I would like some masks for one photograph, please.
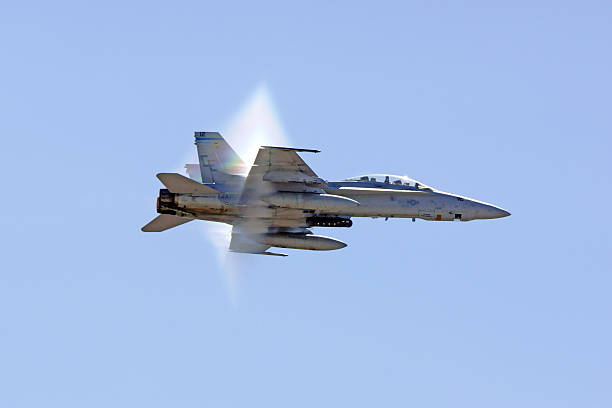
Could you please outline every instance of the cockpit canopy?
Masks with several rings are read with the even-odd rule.
[[[432,190],[434,189],[416,180],[410,178],[406,176],[402,176],[386,174],[370,174],[349,178],[342,181],[370,182],[372,182],[389,184],[401,186],[405,186],[415,188],[421,190]]]

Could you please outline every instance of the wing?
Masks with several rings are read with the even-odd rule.
[[[315,150],[263,146],[259,150],[254,162],[245,181],[240,199],[242,205],[248,206],[249,210],[244,213],[241,221],[234,224],[230,246],[229,250],[235,252],[271,254],[265,251],[270,247],[259,243],[254,238],[259,234],[266,233],[274,229],[293,229],[306,227],[306,215],[303,210],[284,208],[273,208],[259,199],[263,196],[279,191],[294,191],[299,192],[308,191],[322,193],[321,184],[325,183],[316,174],[302,159],[296,152],[319,152]]]
[[[232,230],[231,240],[230,242],[229,251],[234,252],[256,254],[282,256],[286,256],[288,255],[280,253],[266,252],[271,246],[257,242],[256,237],[257,234],[268,231],[268,228],[263,226],[251,224],[245,224],[235,225]]]
[[[253,165],[245,181],[241,198],[242,203],[250,202],[265,194],[277,191],[311,192],[320,193],[324,192],[321,188],[325,183],[302,159],[296,152],[309,152],[318,153],[318,150],[263,146],[259,150]]]
[[[313,216],[315,210],[304,203],[294,204],[293,199],[297,200],[307,196],[312,200],[313,196],[322,201],[334,197],[325,193],[326,182],[322,179],[303,161],[297,152],[319,152],[316,150],[263,146],[259,150],[252,167],[245,181],[239,203],[246,208],[241,220],[233,225],[230,251],[262,254],[279,255],[266,252],[275,241],[270,240],[281,235],[300,236],[312,234],[308,227],[307,219]],[[283,243],[274,246],[285,247]],[[316,197],[322,194],[326,197]]]
[[[310,152],[317,153],[317,150],[289,148],[281,147],[264,146],[260,148],[244,184],[240,200],[241,204],[250,206],[251,210],[245,214],[246,222],[250,227],[253,223],[267,227],[294,228],[306,227],[306,215],[303,210],[284,208],[272,208],[259,199],[263,196],[281,191],[290,192],[300,192],[325,193],[322,188],[325,184],[324,180],[320,179],[312,169],[303,161],[297,152]]]

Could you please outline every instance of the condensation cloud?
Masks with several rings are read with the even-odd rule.
[[[246,165],[245,177],[254,160],[260,146],[265,145],[288,146],[288,141],[279,116],[267,86],[263,84],[257,87],[246,99],[235,113],[231,115],[225,126],[221,130],[222,135],[238,154]],[[226,280],[230,300],[235,304],[238,294],[240,273],[244,266],[244,255],[229,256],[227,251],[231,236],[231,226],[226,224],[200,221],[201,227],[208,241],[216,250],[217,260]],[[197,154],[195,159],[192,163],[197,163]],[[191,153],[189,157],[195,157]]]

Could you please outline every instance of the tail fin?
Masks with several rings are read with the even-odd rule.
[[[195,141],[199,158],[201,177],[203,183],[228,183],[232,182],[233,176],[244,173],[245,169],[244,163],[236,153],[218,132],[195,132]]]
[[[193,194],[197,195],[218,194],[219,191],[176,173],[160,173],[156,175],[158,178],[170,192],[178,194]]]
[[[140,229],[144,232],[160,232],[183,224],[193,220],[192,218],[187,218],[171,215],[165,214],[161,214],[154,219],[142,228]]]

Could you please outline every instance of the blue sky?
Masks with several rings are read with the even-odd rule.
[[[2,258],[0,277],[0,407],[324,406],[607,407],[612,404],[610,179],[611,9],[609,2],[519,2],[503,6],[482,2],[378,2],[369,8],[347,2],[324,2],[301,6],[270,2],[243,3],[171,2],[4,2],[0,7],[0,125],[4,198],[0,217]],[[288,258],[243,256],[219,263],[218,252],[195,222],[160,234],[144,234],[138,229],[155,215],[156,172],[174,170],[193,149],[193,130],[225,130],[238,110],[261,83],[266,85],[291,146],[322,149],[322,153],[303,157],[321,177],[332,180],[369,172],[405,174],[435,187],[493,203],[511,211],[512,217],[485,222],[443,223],[356,219],[354,227],[323,232],[349,243],[348,248],[328,253],[291,251]]]

